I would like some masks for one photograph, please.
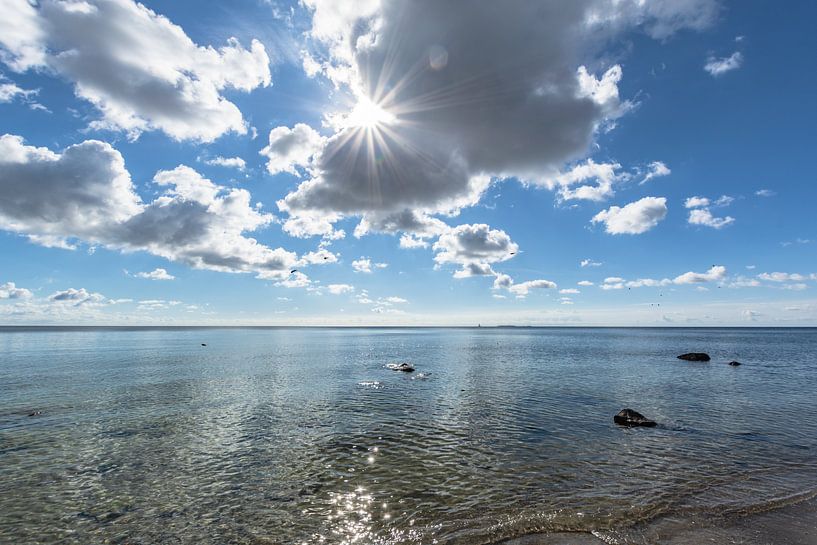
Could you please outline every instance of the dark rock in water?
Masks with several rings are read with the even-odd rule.
[[[679,356],[676,358],[687,361],[702,362],[707,362],[711,359],[709,355],[705,353],[687,353]]]
[[[201,343],[201,346],[205,347],[208,345],[205,343]]]
[[[740,366],[741,364],[740,362],[736,361],[733,360],[728,363],[728,365],[733,366]]]
[[[402,363],[398,364],[392,364],[388,367],[393,370],[398,371],[410,373],[415,370],[411,364],[407,363]]]
[[[621,410],[618,414],[614,416],[614,423],[624,426],[637,426],[652,427],[656,426],[656,422],[648,419],[638,412],[631,409],[626,408]]]
[[[28,414],[29,417],[39,416],[42,415],[42,412],[38,410],[37,410]]]

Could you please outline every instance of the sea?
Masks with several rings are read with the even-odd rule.
[[[248,544],[405,545],[738,543],[817,544],[817,329],[693,328],[125,328],[4,327],[0,329],[0,544]],[[655,428],[623,428],[612,421],[622,408],[631,408],[658,422]],[[708,363],[681,361],[676,356],[693,351],[711,354]],[[399,362],[413,365],[412,374],[392,369]]]

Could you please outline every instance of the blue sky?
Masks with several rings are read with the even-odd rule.
[[[0,202],[0,324],[126,324],[711,325],[817,325],[817,230],[812,211],[817,189],[809,160],[817,117],[815,3],[686,1],[468,2],[329,1],[224,3],[93,0],[73,2],[9,0],[0,27]]]

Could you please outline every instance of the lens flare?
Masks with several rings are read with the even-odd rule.
[[[356,128],[374,129],[384,125],[393,124],[397,118],[367,97],[362,96],[349,114],[346,119],[346,126]]]

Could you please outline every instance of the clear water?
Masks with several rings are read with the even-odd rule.
[[[270,329],[22,330],[0,329],[0,543],[483,544],[533,533],[584,532],[610,543],[648,543],[641,525],[652,520],[695,520],[756,511],[815,495],[817,482],[817,329]],[[660,422],[658,428],[624,429],[613,425],[612,416],[628,406]],[[691,350],[711,353],[711,363],[685,363],[674,356]],[[385,365],[406,360],[416,366],[414,375],[392,371]],[[725,365],[734,358],[744,363],[739,368]]]

